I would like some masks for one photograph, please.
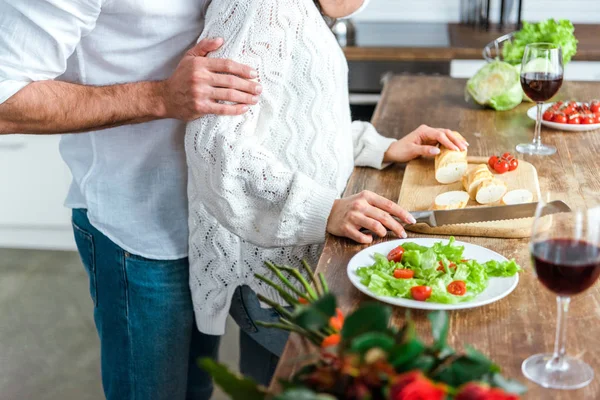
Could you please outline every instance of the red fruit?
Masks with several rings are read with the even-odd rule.
[[[471,382],[464,385],[460,388],[459,393],[455,396],[454,400],[520,400],[518,395],[506,393],[501,390],[496,388],[490,389],[489,386],[481,383]]]
[[[498,162],[499,158],[498,157],[494,155],[495,156],[491,156],[488,161],[488,164],[490,168],[494,168],[494,165]]]
[[[401,262],[404,251],[404,249],[400,246],[398,246],[390,251],[387,257],[388,261]]]
[[[505,160],[500,160],[494,165],[494,169],[497,173],[502,174],[508,171],[509,169],[509,163]]]
[[[446,397],[446,388],[444,385],[435,383],[426,378],[420,371],[412,371],[398,376],[391,386],[389,394],[389,400],[444,400]]]
[[[516,159],[511,159],[509,163],[509,171],[513,171],[517,169],[518,165],[518,160]]]

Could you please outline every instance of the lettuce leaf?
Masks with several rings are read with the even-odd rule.
[[[550,19],[537,23],[530,23],[524,22],[522,29],[518,31],[510,42],[505,43],[502,50],[502,54],[504,61],[514,65],[521,63],[526,45],[532,43],[536,43],[540,42],[551,43],[561,46],[563,53],[563,63],[566,65],[572,58],[576,54],[578,42],[574,34],[575,29],[572,23],[568,20],[561,20]]]

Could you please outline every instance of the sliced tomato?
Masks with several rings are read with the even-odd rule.
[[[468,259],[461,259],[460,262],[465,263],[469,261]]]
[[[462,296],[467,293],[466,292],[467,290],[465,281],[457,280],[450,283],[447,288],[448,292],[454,295]]]
[[[439,271],[445,271],[445,269],[442,261],[439,261],[438,266],[436,270]],[[456,269],[457,267],[456,263],[450,262],[448,266],[451,269]]]
[[[411,294],[414,300],[420,301],[424,301],[430,297],[432,292],[432,288],[428,286],[415,286],[411,288]]]
[[[509,165],[509,171],[513,171],[517,169],[518,165],[518,160],[513,158],[513,159],[510,160]]]
[[[395,269],[393,273],[393,276],[397,279],[410,279],[414,277],[414,271],[409,269]]]
[[[499,159],[498,157],[494,155],[495,156],[491,156],[488,161],[488,164],[490,168],[493,168],[495,164],[498,160]]]
[[[404,251],[404,249],[400,246],[397,247],[390,251],[387,257],[388,261],[401,262]]]
[[[563,113],[555,113],[552,122],[559,123],[567,123],[568,121],[568,120],[567,116]]]
[[[497,173],[502,174],[508,171],[509,169],[509,163],[505,160],[500,160],[494,165],[494,169]]]

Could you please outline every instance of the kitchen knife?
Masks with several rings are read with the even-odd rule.
[[[460,209],[448,210],[415,211],[411,212],[417,223],[424,223],[432,227],[437,227],[447,225],[494,221],[507,220],[526,218],[531,218],[535,216],[538,202],[514,205],[496,206],[474,207]],[[568,205],[561,201],[552,201],[544,208],[542,216],[546,215],[571,211]],[[360,232],[366,232],[369,230],[363,228]]]
[[[447,225],[482,222],[528,218],[535,217],[538,202],[513,205],[477,207],[449,210],[420,211],[411,213],[418,223],[424,223],[432,227]],[[567,204],[561,201],[554,201],[547,204],[552,207],[545,207],[542,216],[551,214],[571,211]]]

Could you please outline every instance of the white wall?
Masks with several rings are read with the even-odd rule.
[[[371,0],[370,4],[363,13],[355,17],[356,20],[383,21],[417,21],[440,22],[458,22],[460,18],[460,0]],[[527,21],[537,21],[553,17],[570,19],[575,23],[600,23],[600,1],[596,0],[523,0],[523,19]],[[500,0],[492,0],[492,16],[496,21],[499,8]]]

